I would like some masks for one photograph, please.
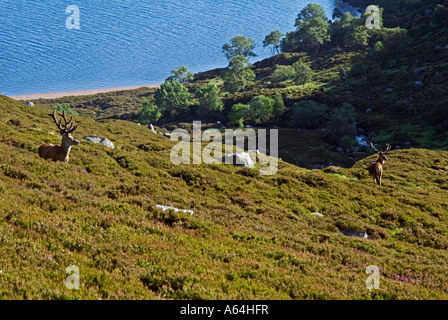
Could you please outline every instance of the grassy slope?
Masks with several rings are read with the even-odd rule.
[[[447,298],[448,268],[447,186],[448,152],[417,149],[393,151],[385,168],[384,187],[377,188],[367,175],[366,166],[374,157],[366,158],[349,169],[305,170],[281,161],[277,175],[262,178],[257,172],[224,165],[175,166],[168,160],[172,142],[134,123],[110,119],[102,123],[79,117],[75,119],[79,126],[76,138],[93,133],[110,139],[118,146],[114,151],[86,142],[72,149],[70,163],[52,163],[39,158],[36,151],[41,143],[59,141],[59,137],[48,132],[55,129],[47,108],[37,105],[34,109],[0,95],[0,271],[0,299],[137,299],[250,299],[352,299]],[[364,285],[366,264],[383,267],[380,290],[369,292]],[[70,263],[81,267],[81,289],[73,292],[65,288],[65,269]],[[194,210],[194,216],[159,212],[155,207],[155,203]],[[369,240],[343,236],[338,229],[368,230]],[[322,218],[309,215],[315,210],[326,215]]]

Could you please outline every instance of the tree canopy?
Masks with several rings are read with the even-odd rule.
[[[276,53],[279,53],[281,41],[281,38],[285,35],[278,30],[274,30],[276,31],[272,31],[269,35],[266,36],[264,41],[263,42],[263,47],[272,46],[272,48],[271,48],[273,55],[276,51]]]
[[[255,40],[251,38],[247,38],[246,36],[242,35],[240,36],[235,36],[230,40],[230,44],[223,44],[222,51],[228,60],[232,60],[234,58],[238,56],[242,56],[248,58],[257,56],[252,50],[255,48]]]
[[[247,86],[253,82],[255,78],[255,74],[252,70],[251,65],[248,61],[248,59],[243,56],[236,56],[230,61],[227,69],[223,71],[222,77],[224,84],[224,90],[228,92],[236,92],[242,90]]]
[[[318,4],[310,3],[298,14],[295,25],[296,27],[300,27],[304,22],[310,21],[313,19],[317,18],[322,20],[326,23],[328,21],[328,17],[327,17],[324,9]]]
[[[188,110],[189,106],[189,100],[190,96],[187,89],[180,83],[175,81],[167,81],[161,85],[161,87],[154,93],[154,100],[156,104],[164,114],[167,112],[173,117],[182,111]]]
[[[203,87],[198,88],[195,92],[195,94],[199,101],[198,115],[203,116],[207,115],[214,111],[222,111],[223,107],[223,104],[219,97],[220,91],[218,87],[214,84],[210,84]]]
[[[170,81],[176,81],[182,83],[189,81],[193,81],[194,77],[194,74],[188,70],[188,68],[184,66],[181,66],[171,71],[172,75],[165,80]]]
[[[146,125],[150,123],[154,123],[158,121],[162,115],[160,111],[158,109],[153,102],[149,102],[146,98],[143,98],[142,107],[139,112],[138,115],[139,122],[144,125]]]

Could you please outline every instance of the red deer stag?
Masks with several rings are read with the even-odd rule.
[[[40,157],[54,161],[60,161],[69,162],[69,154],[72,146],[80,144],[80,142],[72,137],[71,134],[73,132],[77,129],[77,125],[73,127],[73,122],[72,124],[73,116],[68,122],[64,110],[63,114],[57,113],[60,117],[59,122],[56,118],[56,110],[53,114],[49,114],[53,119],[59,130],[62,137],[62,145],[45,144],[39,147],[38,152]],[[65,123],[64,127],[61,126],[62,118]]]
[[[379,184],[381,187],[381,182],[383,170],[383,166],[384,162],[388,160],[386,156],[392,147],[388,144],[386,144],[386,151],[380,151],[375,148],[372,143],[370,145],[376,153],[378,153],[379,157],[377,161],[371,163],[368,168],[370,176],[373,177],[374,181],[375,182]]]

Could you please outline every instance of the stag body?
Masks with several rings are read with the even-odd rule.
[[[378,153],[379,157],[377,161],[371,163],[368,168],[370,176],[373,177],[374,181],[375,182],[379,184],[381,187],[381,182],[383,171],[383,166],[384,162],[388,160],[386,156],[391,147],[390,146],[389,144],[386,145],[387,147],[386,151],[380,151],[375,148],[371,142],[371,147],[372,147],[374,151]]]
[[[39,147],[38,152],[40,157],[54,161],[58,161],[69,162],[69,155],[72,145],[77,145],[81,142],[73,138],[70,133],[74,132],[77,128],[77,126],[73,127],[72,118],[68,121],[67,121],[64,110],[63,114],[58,113],[63,119],[65,123],[65,127],[62,127],[62,119],[59,119],[59,122],[57,121],[56,116],[56,110],[53,114],[49,114],[53,119],[59,130],[62,137],[62,141],[61,145],[45,144]]]

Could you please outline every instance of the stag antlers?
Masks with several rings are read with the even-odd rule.
[[[373,143],[370,143],[371,146],[374,151],[379,154],[388,155],[386,154],[390,151],[391,147],[390,144],[386,144],[386,150],[384,152],[382,151],[377,150],[374,146]]]
[[[371,144],[370,144],[372,148],[379,156],[378,160],[374,162],[371,162],[368,169],[369,171],[370,176],[372,176],[375,182],[379,184],[381,187],[381,182],[383,170],[383,165],[385,161],[388,161],[387,155],[391,148],[390,144],[386,144],[386,150],[384,151],[380,151],[375,148],[372,142]]]
[[[58,112],[58,115],[61,117],[58,122],[56,118],[56,112],[55,110],[53,114],[47,114],[52,117],[55,123],[60,131],[61,135],[68,134],[73,132],[77,129],[77,125],[73,127],[73,123],[72,122],[73,118],[72,116],[68,122],[66,116],[65,111],[65,109],[62,114]],[[65,123],[65,128],[62,128],[62,117]]]

